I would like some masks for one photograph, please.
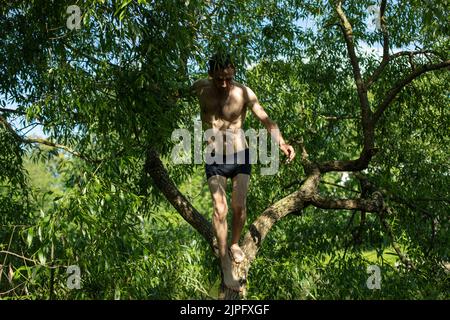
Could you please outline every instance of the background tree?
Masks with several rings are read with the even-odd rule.
[[[448,2],[380,1],[379,16],[370,14],[374,1],[237,1],[230,3],[207,1],[76,1],[82,12],[80,29],[67,29],[69,2],[39,1],[8,1],[0,7],[0,79],[1,207],[0,276],[2,296],[101,298],[184,298],[216,296],[218,268],[213,256],[215,240],[209,220],[211,208],[198,165],[174,165],[170,160],[172,130],[182,127],[191,129],[199,110],[196,102],[184,93],[194,79],[205,75],[207,57],[219,47],[225,46],[235,54],[239,80],[253,88],[288,140],[297,147],[301,155],[293,165],[282,167],[276,176],[252,176],[247,229],[242,245],[248,259],[236,269],[249,284],[249,298],[345,298],[398,297],[448,298],[444,264],[448,259],[449,160],[448,57],[449,47]],[[52,187],[36,189],[28,158],[45,161],[56,178]],[[380,264],[385,281],[381,292],[366,289],[367,263]],[[82,290],[67,290],[65,266],[77,264],[82,271]],[[41,126],[47,139],[26,137],[17,126]],[[394,254],[402,264],[399,271],[388,254]],[[370,19],[379,20],[379,29],[367,26]],[[237,298],[222,287],[220,297]],[[381,50],[381,57],[369,50],[373,47]],[[253,118],[248,125],[257,127]]]

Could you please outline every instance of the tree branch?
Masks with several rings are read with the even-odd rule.
[[[161,161],[156,151],[150,148],[147,152],[146,161],[144,167],[144,172],[150,175],[156,187],[163,193],[165,197],[186,221],[196,229],[206,240],[210,245],[214,252],[217,254],[217,242],[213,232],[212,225],[203,215],[199,213],[179,190],[170,178],[168,173]]]
[[[381,75],[382,72],[389,62],[397,58],[405,56],[412,57],[410,56],[432,54],[441,59],[441,60],[445,60],[445,58],[435,51],[431,50],[419,50],[415,51],[400,51],[396,53],[387,56],[385,60],[384,56],[379,66],[378,67],[370,77],[365,81],[367,90],[368,88],[369,90],[372,86]]]
[[[378,121],[383,113],[390,104],[401,90],[415,79],[421,75],[427,72],[440,69],[448,68],[450,65],[450,60],[447,60],[440,63],[424,65],[417,68],[413,71],[407,76],[403,79],[395,84],[388,92],[384,99],[380,104],[373,117],[375,123]]]
[[[385,15],[387,0],[382,0],[380,6],[380,21],[381,29],[383,36],[383,56],[382,60],[384,61],[389,59],[389,35],[386,22]]]
[[[31,144],[36,143],[64,150],[69,153],[77,157],[86,159],[91,161],[93,159],[88,159],[84,156],[78,152],[64,145],[62,145],[40,138],[23,138],[22,141],[26,144]]]
[[[363,170],[367,168],[369,163],[373,156],[377,153],[378,149],[376,148],[368,149],[364,148],[359,158],[355,160],[340,160],[328,161],[318,164],[321,173],[324,173],[334,171],[359,171]]]

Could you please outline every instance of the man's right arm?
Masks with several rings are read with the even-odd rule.
[[[186,86],[180,87],[175,95],[175,100],[184,99],[189,99],[193,97],[197,97],[203,84],[202,79],[198,80],[197,80],[189,86]]]

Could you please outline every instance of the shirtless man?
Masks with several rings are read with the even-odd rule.
[[[295,152],[293,147],[286,143],[279,132],[277,124],[270,119],[265,111],[259,103],[255,93],[249,88],[234,81],[235,68],[229,55],[216,54],[209,61],[208,79],[197,80],[192,87],[199,100],[201,111],[201,118],[204,128],[213,129],[217,138],[217,133],[223,133],[224,139],[208,139],[208,145],[212,144],[219,157],[223,154],[223,160],[222,164],[214,162],[205,166],[207,179],[213,202],[213,228],[218,242],[219,256],[224,276],[224,282],[227,287],[235,291],[239,291],[241,287],[238,278],[232,273],[232,258],[236,264],[242,262],[245,256],[238,243],[246,218],[246,199],[251,170],[248,145],[242,131],[248,107],[278,142],[282,151],[287,157],[289,162],[295,158]],[[227,249],[227,222],[226,218],[228,210],[226,195],[227,178],[232,179],[232,194],[231,207],[233,211],[231,245]],[[245,163],[236,160],[238,154],[243,152],[245,156]],[[230,155],[234,162],[229,163]]]

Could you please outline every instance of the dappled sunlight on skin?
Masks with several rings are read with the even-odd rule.
[[[245,256],[245,255],[241,248],[236,244],[234,244],[230,246],[230,255],[234,261],[236,263],[240,263],[244,260]]]
[[[232,263],[232,256],[231,258],[229,254],[226,254],[223,259],[221,263],[224,278],[224,282],[225,286],[234,291],[238,292],[241,290],[240,279],[235,273],[234,270]]]
[[[232,197],[232,203],[233,217],[232,222],[233,224],[232,229],[231,246],[230,248],[232,255],[231,255],[235,262],[238,263],[242,262],[245,256],[241,249],[239,247],[239,242],[242,230],[245,224],[247,216],[247,205],[246,200],[249,187],[250,180],[250,176],[245,174],[239,174],[233,178],[232,182],[233,186]]]
[[[218,6],[211,1],[184,1],[182,10],[170,1],[96,1],[83,1],[75,11],[72,2],[38,0],[34,1],[2,1],[0,7],[0,149],[0,270],[0,299],[206,299],[219,297],[224,284],[235,290],[241,284],[253,299],[448,299],[449,183],[448,91],[450,58],[446,1],[377,1],[308,1],[307,6],[285,0],[282,6],[269,6],[264,1],[235,1],[232,6]],[[228,154],[255,147],[252,186],[247,200],[244,195],[244,181],[231,193],[230,186],[219,177],[207,185],[204,168],[208,130],[217,135],[213,141]],[[217,66],[204,59],[216,49],[233,52],[234,56]],[[174,146],[173,131],[185,129],[176,154],[183,162],[170,161],[169,150]],[[381,276],[381,291],[368,287],[368,265]],[[77,265],[82,288],[72,287],[66,267]],[[277,139],[279,128],[296,150]],[[275,135],[274,145],[263,137]],[[221,262],[217,260],[220,238]],[[238,245],[245,255],[240,261]],[[265,23],[269,12],[272,23]]]

